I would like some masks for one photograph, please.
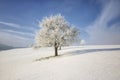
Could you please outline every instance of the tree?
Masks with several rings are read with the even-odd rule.
[[[58,56],[58,47],[65,46],[65,45],[69,45],[75,41],[75,40],[79,35],[79,30],[74,27],[73,27],[70,25],[69,24],[65,19],[64,17],[59,14],[57,15],[51,16],[43,18],[43,20],[38,24],[40,24],[40,28],[41,28],[38,32],[36,36],[36,42],[37,46],[43,47],[48,46],[54,46],[55,52],[55,56]]]

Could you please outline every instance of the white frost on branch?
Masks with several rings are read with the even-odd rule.
[[[36,37],[36,45],[41,47],[45,46],[43,47],[50,46],[54,46],[55,42],[56,42],[58,47],[61,46],[69,45],[74,42],[78,37],[79,39],[79,29],[76,28],[71,26],[65,19],[61,14],[58,14],[58,15],[46,17],[44,18],[43,19],[39,24],[39,25],[41,28],[37,34]]]

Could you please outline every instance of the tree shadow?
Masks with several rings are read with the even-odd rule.
[[[70,47],[61,47],[61,50],[71,49],[76,48],[83,48],[85,46],[75,46],[77,47],[72,46]]]
[[[71,56],[83,54],[95,52],[106,51],[115,51],[120,50],[120,48],[104,48],[106,49],[103,48],[101,49],[86,49],[82,50],[68,51],[69,52],[62,54],[57,55],[59,56],[50,56],[37,59],[34,61],[39,61],[51,59],[61,57],[63,57],[68,56],[66,57]]]
[[[63,56],[66,55],[77,55],[89,53],[95,52],[106,51],[116,51],[120,50],[120,48],[104,48],[106,49],[103,48],[101,49],[89,49],[81,50],[69,51],[66,53],[61,55]]]

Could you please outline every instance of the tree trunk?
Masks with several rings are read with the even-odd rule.
[[[55,50],[55,56],[58,56],[58,47],[56,41],[54,46]]]
[[[55,47],[55,56],[58,56],[58,49],[59,48]]]

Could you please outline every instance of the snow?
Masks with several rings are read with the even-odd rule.
[[[89,46],[77,46],[63,47],[62,50],[59,50],[59,53],[61,56],[49,58],[50,59],[45,59],[40,61],[36,61],[36,59],[40,59],[41,58],[50,56],[54,55],[54,48],[42,48],[38,49],[28,48],[14,49],[3,51],[0,52],[0,80],[120,80],[120,45],[91,45]]]

